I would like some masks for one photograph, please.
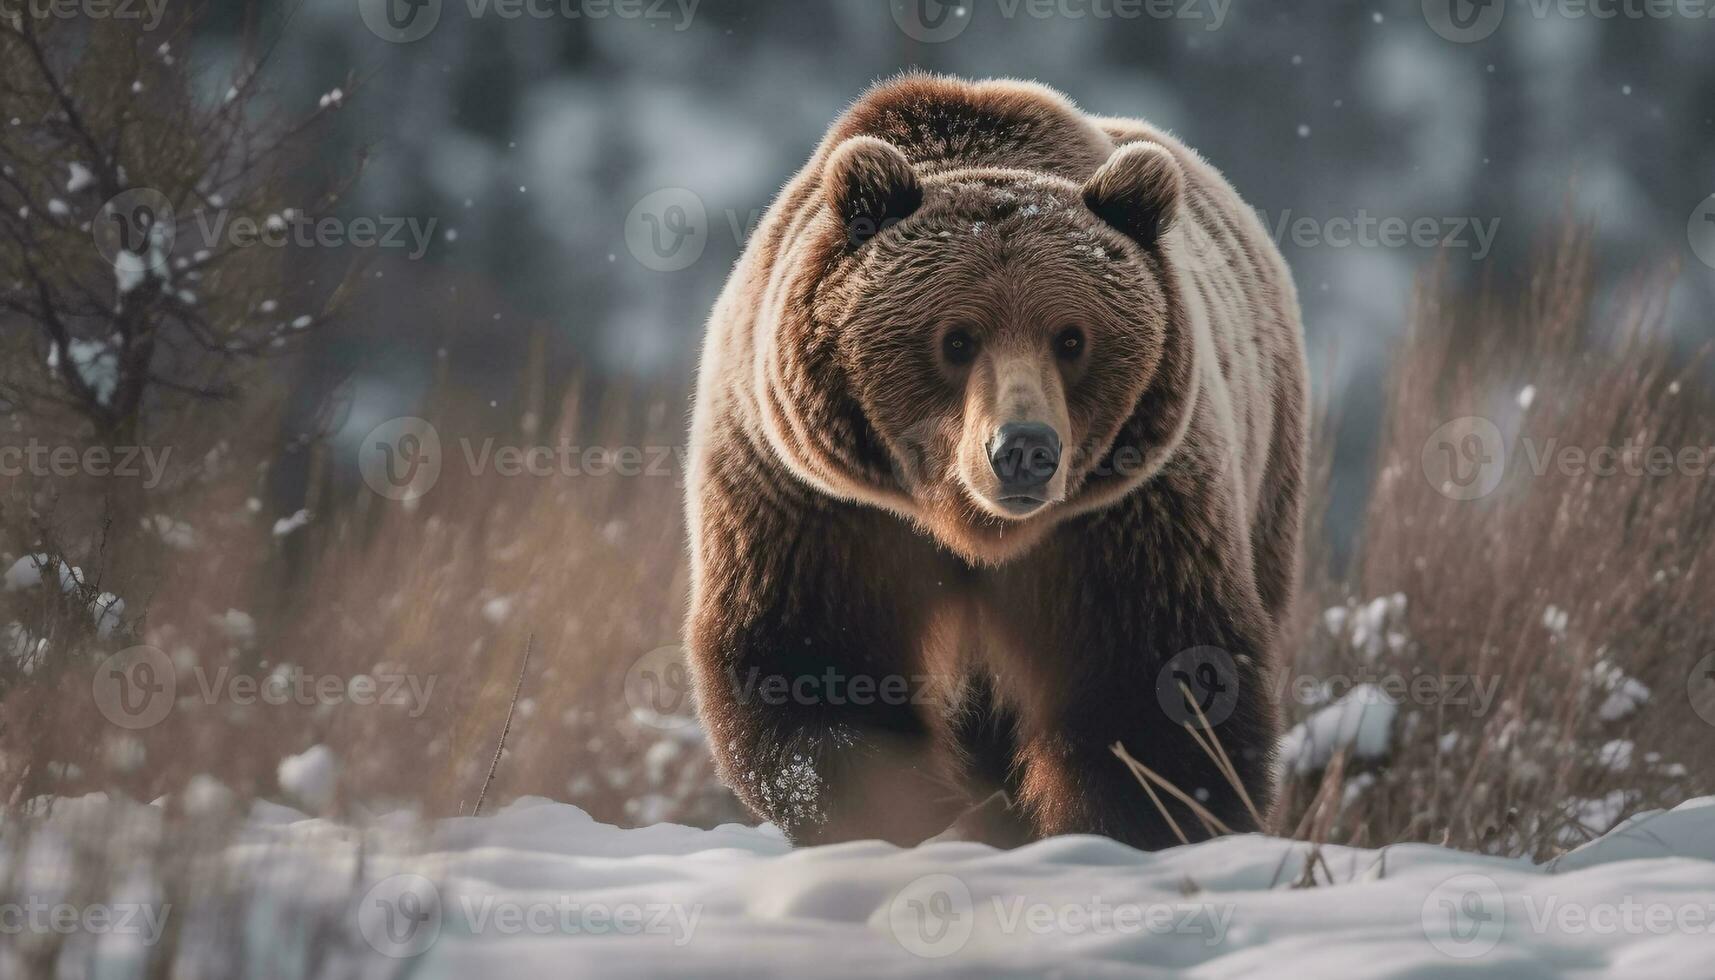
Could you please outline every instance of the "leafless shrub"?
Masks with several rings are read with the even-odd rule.
[[[1380,758],[1345,758],[1346,767],[1289,775],[1277,826],[1290,831],[1317,798],[1339,804],[1315,838],[1375,844],[1411,839],[1542,858],[1601,833],[1634,811],[1674,804],[1715,786],[1715,753],[1708,751],[1708,723],[1692,709],[1693,666],[1715,649],[1715,608],[1708,602],[1715,517],[1715,405],[1705,391],[1701,358],[1678,351],[1662,322],[1669,278],[1643,279],[1613,316],[1594,310],[1588,231],[1572,228],[1543,256],[1538,270],[1510,303],[1491,294],[1461,302],[1432,276],[1420,290],[1412,331],[1394,365],[1377,474],[1354,567],[1346,582],[1324,583],[1307,593],[1302,644],[1288,672],[1301,678],[1398,679],[1399,704],[1390,751]],[[1299,714],[1321,709],[1333,692],[1309,688]]]
[[[63,428],[109,445],[149,438],[149,423],[176,404],[233,398],[257,358],[283,349],[305,331],[329,320],[343,293],[341,282],[321,286],[289,271],[283,242],[289,228],[330,214],[346,183],[328,187],[295,206],[307,137],[345,95],[293,120],[262,104],[267,53],[250,40],[235,78],[213,80],[177,48],[188,45],[194,15],[154,35],[102,20],[91,23],[25,16],[0,21],[0,88],[8,118],[0,121],[0,334],[0,400],[10,412],[28,411],[38,427]]]

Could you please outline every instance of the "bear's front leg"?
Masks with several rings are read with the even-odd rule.
[[[942,740],[932,728],[942,687],[920,667],[919,651],[926,614],[936,593],[947,585],[933,552],[886,514],[806,495],[798,500],[776,493],[721,496],[702,515],[690,636],[699,710],[722,778],[754,812],[778,825],[794,843],[811,844],[875,838],[909,846],[940,832],[970,803],[950,773]]]
[[[730,786],[753,811],[776,824],[795,845],[806,846],[876,838],[901,846],[912,846],[943,830],[966,803],[934,761],[935,745],[923,731],[887,727],[894,719],[863,713],[786,710],[758,711],[742,707],[743,718],[721,727],[727,759],[720,766]]]
[[[1021,746],[1022,796],[1037,834],[1042,837],[1076,833],[1099,834],[1148,851],[1205,839],[1221,832],[1248,832],[1260,829],[1249,807],[1228,777],[1182,729],[1168,728],[1166,717],[1126,719],[1110,716],[1107,725],[1096,719],[1067,719],[1065,732],[1041,732]],[[1148,790],[1113,751],[1115,743],[1123,745],[1129,755],[1197,801],[1218,823],[1206,824],[1195,811],[1154,782]],[[1238,781],[1260,813],[1266,814],[1272,796],[1264,779],[1240,767]],[[1230,732],[1221,735],[1227,755],[1244,757],[1246,748],[1236,748]]]
[[[1272,764],[1278,731],[1268,658],[1273,627],[1245,573],[1249,559],[1242,549],[1220,544],[1219,524],[1185,520],[1183,511],[1146,498],[1070,525],[1003,579],[1011,595],[1007,632],[1016,639],[1002,675],[1014,678],[1021,725],[1016,763],[1020,803],[1041,835],[1094,832],[1148,850],[1211,837],[1211,830],[1193,809],[1153,783],[1154,797],[1113,750],[1114,744],[1194,800],[1229,831],[1253,831],[1272,803]],[[1066,592],[1025,602],[1031,580],[1068,583]],[[1232,772],[1187,730],[1189,723],[1207,746],[1218,743]]]

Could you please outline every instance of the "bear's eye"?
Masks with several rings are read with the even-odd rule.
[[[1055,354],[1062,359],[1069,360],[1075,359],[1081,355],[1086,347],[1083,332],[1076,326],[1065,328],[1057,334],[1054,343]]]
[[[963,329],[954,329],[944,335],[942,341],[942,350],[944,358],[951,364],[960,366],[968,364],[976,355],[979,344],[973,335]]]

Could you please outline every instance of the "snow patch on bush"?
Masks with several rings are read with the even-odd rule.
[[[1280,743],[1280,762],[1284,768],[1297,775],[1305,775],[1325,768],[1338,753],[1346,752],[1357,758],[1374,759],[1384,756],[1391,746],[1393,725],[1398,712],[1398,705],[1375,684],[1365,684],[1355,687],[1333,704],[1319,710],[1308,719],[1289,730]]]

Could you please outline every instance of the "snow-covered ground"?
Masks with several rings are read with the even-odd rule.
[[[1204,976],[1427,977],[1442,976],[1715,976],[1715,797],[1664,812],[1646,813],[1546,867],[1413,844],[1378,850],[1325,847],[1306,888],[1309,845],[1257,836],[1235,837],[1149,854],[1094,837],[1059,838],[1007,853],[974,844],[943,843],[905,850],[873,842],[794,851],[771,829],[730,826],[704,831],[669,824],[628,831],[597,823],[575,807],[526,798],[493,815],[420,824],[405,817],[381,818],[364,830],[257,803],[224,861],[254,888],[242,914],[254,949],[271,951],[253,975],[274,975],[293,944],[319,944],[341,975],[419,978],[658,977],[1100,976]],[[105,975],[125,976],[153,921],[184,914],[181,949],[209,940],[191,912],[168,907],[135,915],[132,932],[105,936],[99,944]],[[90,797],[58,801],[50,827],[119,815],[123,833],[153,834],[161,809]],[[51,833],[33,839],[21,884],[36,898],[65,883],[49,866],[66,851]],[[342,943],[280,926],[287,908],[320,916]],[[148,901],[151,887],[132,876],[132,901]],[[0,975],[14,974],[0,940]],[[229,802],[203,793],[211,807]]]

